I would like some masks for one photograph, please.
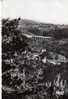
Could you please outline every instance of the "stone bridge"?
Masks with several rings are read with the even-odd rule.
[[[44,36],[32,35],[34,34],[30,35],[25,33],[23,33],[23,35],[30,39],[33,39],[35,42],[36,40],[39,41],[49,39],[54,39],[52,37],[48,36]]]
[[[53,38],[49,36],[46,37],[44,36],[32,35],[34,34],[30,35],[25,33],[23,35],[30,39],[30,42],[31,40],[30,46],[36,47],[37,49],[37,47],[41,48],[41,47],[45,48],[47,44],[48,43],[54,40],[53,39]]]
[[[52,39],[52,37],[47,36],[49,37],[41,36],[33,35],[32,38],[35,42],[36,40],[39,41],[44,41],[50,39]]]

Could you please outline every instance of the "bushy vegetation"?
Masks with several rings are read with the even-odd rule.
[[[47,48],[46,46],[46,52],[42,52],[42,49],[39,53],[39,51],[32,50],[34,49],[29,45],[29,39],[28,39],[24,36],[23,36],[21,31],[17,28],[20,19],[16,19],[12,20],[8,19],[3,19],[2,22],[2,86],[3,92],[2,90],[3,95],[3,99],[23,99],[66,99],[68,95],[68,76],[67,78],[68,72],[68,62],[65,63],[63,60],[63,62],[59,61],[61,65],[50,63],[49,59],[51,56],[51,61],[53,60],[52,56],[53,56],[57,53],[58,53],[56,49],[59,47],[57,42],[53,42],[52,44],[47,43],[49,44]],[[45,64],[43,61],[44,57],[44,55],[47,60]],[[66,56],[65,51],[67,54],[67,51],[63,49],[64,52],[63,56],[64,54],[66,58]],[[62,48],[59,52],[59,54],[62,50]],[[50,54],[51,52],[52,50],[52,54]],[[62,45],[63,47],[63,44]]]

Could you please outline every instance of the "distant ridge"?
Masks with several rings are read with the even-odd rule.
[[[19,21],[18,28],[20,31],[26,33],[24,32],[30,33],[35,35],[46,36],[60,37],[67,37],[68,39],[68,25],[66,25],[62,24],[64,25],[57,24],[59,25],[55,24],[43,23],[34,21],[32,20],[24,19],[20,19]]]

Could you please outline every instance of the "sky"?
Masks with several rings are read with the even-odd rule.
[[[26,19],[34,20],[37,21],[50,23],[61,24],[68,24],[68,0],[2,0],[2,18],[8,18],[8,17],[12,19],[12,18],[16,18],[20,17]]]

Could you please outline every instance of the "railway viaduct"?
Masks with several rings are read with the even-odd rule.
[[[46,48],[47,44],[52,42],[50,41],[53,41],[53,38],[49,36],[46,37],[44,36],[32,35],[34,34],[30,35],[25,33],[22,34],[27,37],[30,41],[30,43],[31,41],[30,46],[40,49],[41,48]]]

